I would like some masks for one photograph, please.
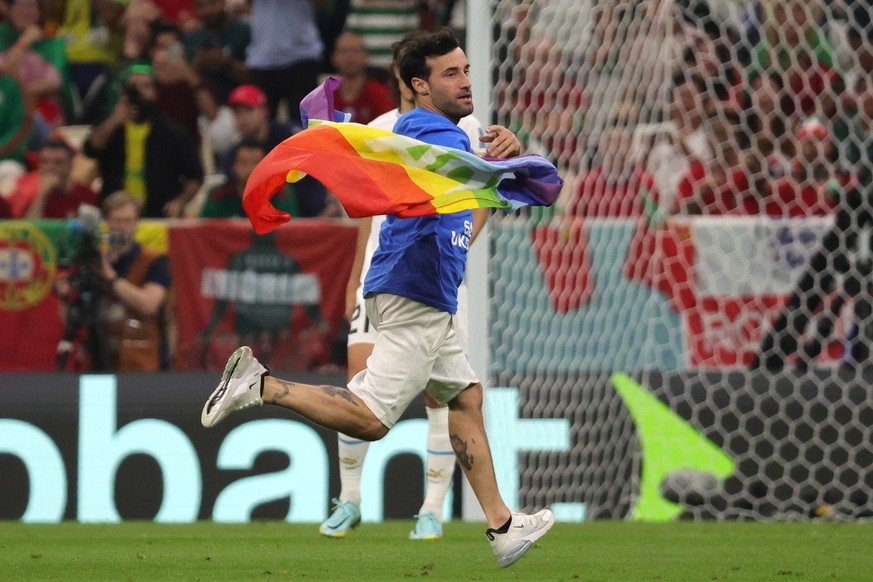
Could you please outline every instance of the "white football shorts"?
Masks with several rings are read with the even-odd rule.
[[[362,286],[359,286],[356,295],[356,301],[347,338],[347,346],[362,344],[375,344],[378,333],[367,316],[365,301],[363,297]],[[459,288],[458,297],[458,309],[455,315],[455,329],[458,340],[465,352],[468,348],[468,334],[467,330],[468,304],[466,283],[462,283]]]
[[[367,362],[367,368],[353,377],[348,384],[349,389],[363,401],[379,420],[389,428],[393,426],[414,398],[425,388],[440,403],[447,403],[465,389],[479,381],[458,341],[454,318],[451,314],[403,297],[387,294],[377,294],[364,301],[372,324],[378,331],[373,351]]]

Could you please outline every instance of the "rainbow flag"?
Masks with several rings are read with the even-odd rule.
[[[563,183],[554,165],[541,156],[527,155],[505,160],[485,160],[471,153],[429,144],[366,125],[312,120],[308,128],[290,137],[277,146],[256,166],[246,185],[243,206],[257,233],[266,233],[288,221],[290,216],[272,206],[270,199],[286,182],[293,183],[308,174],[318,180],[335,195],[351,218],[390,214],[405,217],[432,215],[485,207],[515,209],[526,206],[554,204]]]
[[[308,128],[310,119],[315,120],[329,120],[337,122],[349,122],[352,114],[339,111],[334,108],[334,94],[341,84],[341,79],[329,75],[322,84],[312,91],[300,102],[299,109],[302,126]]]

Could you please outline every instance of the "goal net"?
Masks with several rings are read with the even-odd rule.
[[[873,408],[871,262],[873,67],[873,38],[868,1],[614,0],[490,0],[493,120],[517,131],[528,151],[545,155],[559,167],[566,184],[555,208],[492,216],[489,287],[490,397],[507,404],[511,422],[493,406],[488,425],[493,438],[514,440],[517,454],[497,471],[517,483],[519,508],[554,506],[565,518],[698,519],[861,518],[873,512]],[[470,22],[467,34],[486,26]]]

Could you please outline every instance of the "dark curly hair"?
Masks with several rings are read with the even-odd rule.
[[[394,50],[395,62],[402,80],[407,87],[414,91],[411,80],[416,77],[423,79],[428,79],[431,71],[427,63],[428,58],[442,56],[460,47],[460,43],[450,28],[445,27],[437,31],[430,33],[415,32],[408,35],[400,42],[395,45]]]

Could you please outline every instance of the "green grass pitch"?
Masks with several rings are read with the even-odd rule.
[[[487,542],[482,524],[455,522],[447,524],[443,540],[424,542],[406,539],[413,521],[393,521],[380,524],[365,524],[342,540],[319,537],[316,526],[257,521],[247,525],[226,525],[204,522],[188,525],[166,525],[138,522],[109,525],[60,524],[56,525],[33,525],[0,521],[0,576],[4,580],[268,580],[291,579],[320,580],[613,580],[622,581],[645,580],[733,581],[738,580],[872,580],[873,572],[873,524],[849,523],[690,523],[646,524],[626,522],[594,522],[582,524],[559,524],[519,562],[507,570],[498,569]]]

